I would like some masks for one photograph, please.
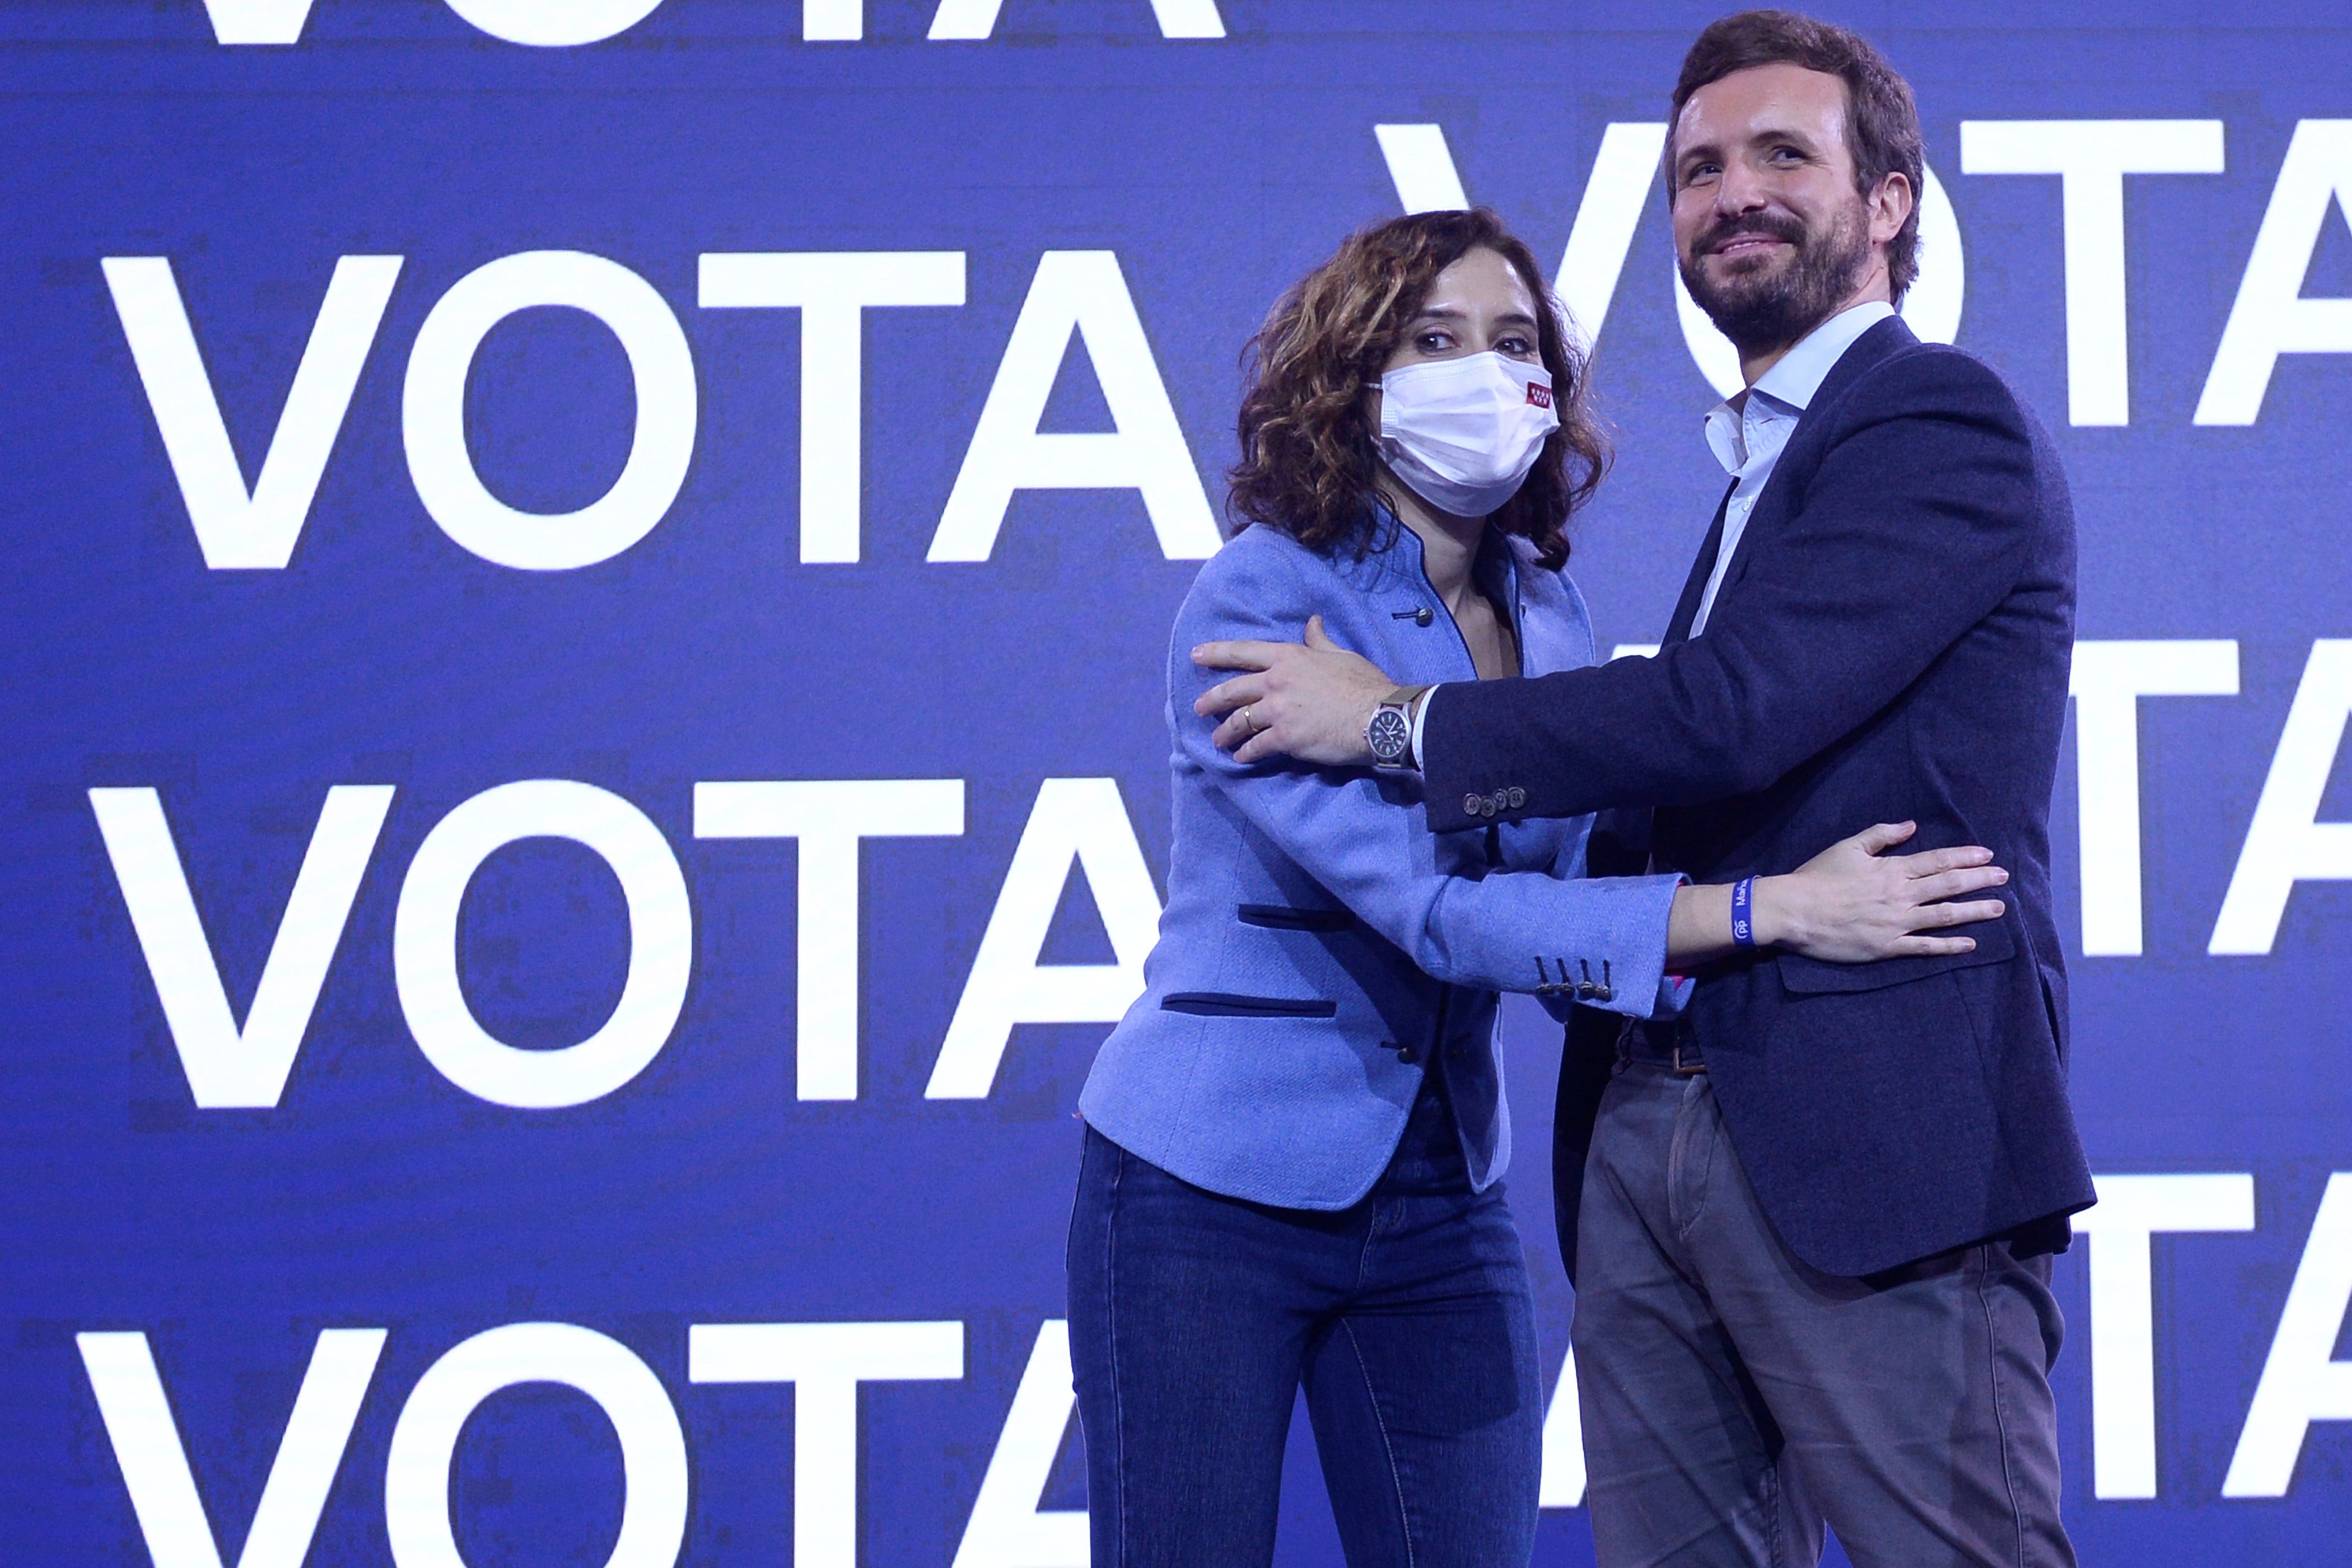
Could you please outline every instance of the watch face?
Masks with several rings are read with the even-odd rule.
[[[1377,761],[1392,762],[1405,755],[1411,738],[1411,725],[1403,713],[1395,708],[1382,708],[1376,712],[1369,726],[1367,733],[1368,743]]]

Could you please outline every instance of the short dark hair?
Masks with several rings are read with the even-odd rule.
[[[1231,469],[1227,510],[1238,531],[1254,523],[1273,527],[1319,551],[1353,542],[1360,552],[1371,543],[1370,503],[1384,484],[1364,399],[1441,272],[1473,249],[1493,249],[1516,271],[1535,300],[1539,358],[1551,377],[1559,427],[1549,436],[1519,489],[1489,520],[1500,531],[1529,539],[1544,566],[1556,569],[1569,557],[1568,518],[1592,494],[1608,465],[1607,446],[1588,403],[1586,356],[1562,330],[1562,318],[1532,252],[1487,208],[1402,216],[1360,229],[1281,298],[1244,352],[1247,382],[1237,418],[1241,458]]]
[[[1673,96],[1670,126],[1678,126],[1681,113],[1696,91],[1740,70],[1782,63],[1840,77],[1847,89],[1846,133],[1859,194],[1866,196],[1891,173],[1906,179],[1913,196],[1912,213],[1886,247],[1891,291],[1898,303],[1916,276],[1919,214],[1924,177],[1923,142],[1915,100],[1907,82],[1871,44],[1851,30],[1785,10],[1758,8],[1726,16],[1706,26],[1686,53]],[[1670,128],[1669,169],[1674,156]]]

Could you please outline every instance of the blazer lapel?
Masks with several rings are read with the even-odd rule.
[[[1788,487],[1782,480],[1795,467],[1811,467],[1801,459],[1792,463],[1816,414],[1832,404],[1861,374],[1901,349],[1916,346],[1919,341],[1899,316],[1881,321],[1857,339],[1832,366],[1801,416],[1754,507],[1717,595],[1718,605],[1744,575],[1757,547],[1781,515]]]
[[[1686,640],[1720,548],[1728,502],[1738,485],[1736,478],[1726,489],[1680,596],[1664,640],[1667,646]]]

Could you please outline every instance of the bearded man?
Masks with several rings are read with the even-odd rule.
[[[1704,971],[1680,1019],[1570,1032],[1557,1121],[1556,1203],[1578,1302],[1574,1326],[1592,1526],[1602,1564],[1816,1562],[1826,1520],[1857,1564],[2068,1565],[2049,1373],[2062,1334],[2048,1270],[2093,1190],[2065,1097],[2066,986],[2050,891],[2047,816],[2070,673],[2076,553],[2066,485],[2042,429],[1995,373],[1960,351],[1918,342],[1894,310],[1916,273],[1922,137],[1907,84],[1855,34],[1781,11],[1750,11],[1707,27],[1684,61],[1665,159],[1675,237],[1688,289],[1740,352],[1746,390],[1706,414],[1706,442],[1731,479],[1656,657],[1540,677],[1400,691],[1373,666],[1329,645],[1209,644],[1201,663],[1247,671],[1202,699],[1238,757],[1360,766],[1374,760],[1369,725],[1384,706],[1404,716],[1435,829],[1614,808],[1625,859],[1597,873],[1655,867],[1715,883],[1790,870],[1818,846],[1881,820],[1916,823],[1916,849],[1982,843],[2012,872],[2008,911],[1963,954],[1845,966],[1753,947]],[[1405,742],[1384,720],[1382,763]]]

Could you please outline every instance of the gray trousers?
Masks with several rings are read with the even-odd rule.
[[[2063,1334],[2045,1257],[2019,1260],[2000,1242],[1967,1247],[1869,1281],[1819,1273],[1791,1256],[1758,1206],[1706,1079],[1638,1061],[1621,1066],[1600,1109],[1579,1214],[1579,1286],[1573,1327],[1593,1532],[1601,1566],[1815,1564],[1828,1523],[1858,1568],[1926,1568],[1944,1564],[2072,1568],[2075,1558],[2060,1521],[2054,1408],[2047,1378]]]

